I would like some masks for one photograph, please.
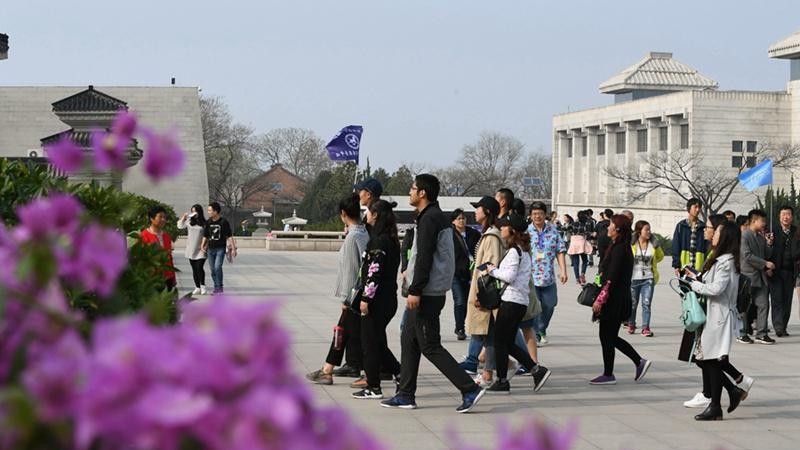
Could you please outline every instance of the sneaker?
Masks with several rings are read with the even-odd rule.
[[[530,371],[523,366],[520,366],[517,371],[515,375],[517,376],[521,376],[530,375]]]
[[[458,364],[460,368],[470,375],[475,375],[477,374],[478,364],[476,363],[472,363],[468,361],[464,360]]]
[[[342,366],[333,370],[332,374],[335,376],[344,377],[355,378],[359,378],[361,375],[361,370],[346,364]]]
[[[320,369],[306,374],[306,379],[315,384],[326,385],[333,385],[333,375],[328,373],[324,373],[322,369]]]
[[[493,380],[491,379],[488,380],[484,379],[482,374],[477,374],[474,378],[475,383],[481,387],[481,388],[485,388],[488,387],[493,384]]]
[[[711,403],[711,399],[706,397],[702,392],[698,392],[692,399],[683,403],[683,406],[687,408],[705,408]]]
[[[635,324],[629,323],[627,327],[627,333],[630,335],[634,334],[636,330],[636,328]]]
[[[208,291],[206,287],[204,285],[200,287],[200,295],[208,295]]]
[[[466,335],[464,330],[456,330],[456,332],[457,340],[461,341],[466,340]]]
[[[590,385],[615,385],[616,383],[616,379],[613,375],[609,376],[601,375],[589,381]]]
[[[549,342],[549,340],[547,338],[546,334],[540,334],[539,337],[539,346],[546,346]]]
[[[382,390],[379,388],[365,388],[352,394],[352,397],[356,399],[382,399],[383,397]]]
[[[652,362],[643,358],[642,358],[638,366],[637,365],[635,380],[637,382],[642,380],[651,366]]]
[[[521,366],[520,365],[517,361],[513,360],[509,360],[509,365],[507,373],[507,380],[509,381],[515,376],[516,376]]]
[[[579,282],[581,286],[585,285],[586,283],[586,278],[584,274],[580,275]]]
[[[201,290],[199,287],[196,287],[191,293],[192,296],[195,296],[200,294]]]
[[[366,376],[363,376],[358,379],[350,384],[350,388],[355,389],[366,389],[368,386],[366,378]]]
[[[417,409],[417,405],[414,400],[408,400],[396,394],[395,396],[387,400],[380,402],[380,406],[388,408],[413,409]]]
[[[753,378],[746,375],[742,374],[742,379],[740,382],[736,383],[738,387],[749,393],[750,390],[754,382]]]
[[[744,335],[737,338],[737,342],[744,344],[751,344],[754,342],[753,341],[748,335]]]
[[[462,404],[455,410],[459,413],[467,413],[471,411],[477,404],[486,392],[486,388],[480,388],[468,393],[462,394]]]
[[[645,337],[653,337],[654,335],[654,334],[650,329],[649,327],[645,327],[644,329],[643,327],[641,334]]]
[[[549,378],[551,374],[551,371],[545,367],[541,365],[537,365],[533,370],[534,388],[534,392],[538,392],[542,388]]]
[[[767,335],[766,335],[762,337],[757,337],[754,341],[755,343],[765,345],[771,345],[775,344],[775,340],[771,338]]]
[[[510,384],[507,380],[505,381],[498,380],[486,389],[487,393],[498,394],[510,394]]]

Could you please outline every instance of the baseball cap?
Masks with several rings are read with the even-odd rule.
[[[516,214],[510,214],[499,219],[497,225],[499,226],[497,227],[510,226],[515,230],[521,232],[527,230],[527,223],[524,217]]]
[[[498,202],[492,197],[488,196],[484,196],[477,202],[471,202],[470,204],[475,208],[482,207],[484,208],[495,216],[499,215],[500,211],[500,206]]]
[[[369,178],[357,184],[355,187],[357,191],[364,190],[369,191],[372,195],[376,197],[380,197],[383,191],[382,185],[377,179],[373,178]]]

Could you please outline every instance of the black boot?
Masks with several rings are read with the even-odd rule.
[[[715,405],[711,404],[705,409],[703,413],[695,416],[694,419],[698,421],[705,421],[722,420],[723,418],[722,410],[720,405]]]
[[[736,387],[729,391],[729,406],[727,410],[728,413],[732,413],[739,405],[741,402],[747,398],[748,394],[746,390]]]

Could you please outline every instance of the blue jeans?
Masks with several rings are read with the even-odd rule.
[[[651,314],[651,304],[653,296],[654,286],[654,279],[645,279],[643,280],[631,280],[632,311],[628,323],[635,326],[638,305],[641,299],[642,311],[642,326],[649,329]]]
[[[209,247],[207,252],[208,256],[208,260],[211,270],[211,274],[214,286],[214,290],[217,291],[223,288],[223,272],[222,268],[225,257],[226,250],[224,247],[220,248],[213,248]]]
[[[462,280],[454,277],[452,284],[452,290],[451,290],[454,302],[454,309],[455,327],[456,331],[464,330],[465,326],[465,321],[467,310],[467,298],[470,280]]]
[[[554,313],[555,308],[558,302],[557,293],[557,288],[555,283],[551,284],[551,285],[543,287],[535,286],[535,292],[541,304],[542,312],[534,318],[534,330],[541,335],[546,335],[548,327]]]
[[[581,276],[579,275],[585,275],[587,270],[588,260],[588,256],[585,254],[577,254],[575,255],[570,255],[571,260],[571,264],[573,269],[576,280]]]

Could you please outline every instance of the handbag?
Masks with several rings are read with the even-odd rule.
[[[497,309],[500,305],[502,295],[507,287],[507,283],[497,279],[488,274],[486,274],[479,277],[477,281],[477,299],[482,309],[491,310]]]
[[[529,281],[529,296],[528,294],[529,303],[528,307],[524,316],[522,320],[524,322],[532,319],[537,316],[542,312],[541,303],[536,294],[535,287],[532,277]]]
[[[697,294],[693,291],[684,292],[681,290],[675,288],[673,281],[677,281],[677,279],[670,280],[670,285],[681,297],[681,308],[682,310],[680,318],[685,330],[691,332],[697,331],[706,321],[706,316]]]
[[[577,298],[578,304],[589,307],[592,307],[597,298],[601,291],[601,287],[595,283],[586,283],[583,287]]]

